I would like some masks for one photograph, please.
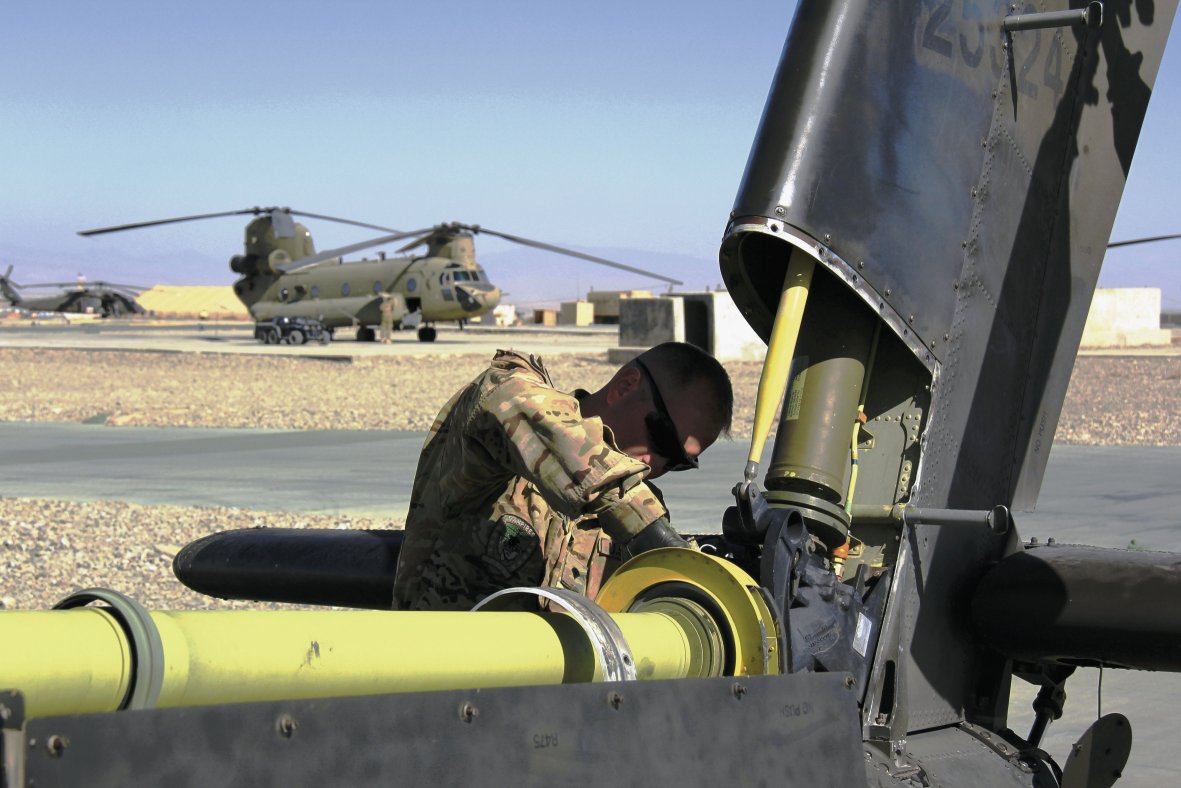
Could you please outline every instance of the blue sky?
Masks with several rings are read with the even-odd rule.
[[[716,251],[795,4],[790,0],[754,0],[738,5],[714,2],[360,2],[41,2],[9,0],[0,12],[0,145],[4,188],[0,190],[0,265],[15,264],[18,282],[87,275],[150,282],[230,283],[226,259],[239,251],[244,223],[235,217],[84,240],[73,234],[80,228],[273,204],[409,229],[454,219],[604,254],[684,278],[690,289],[717,284]],[[1113,237],[1181,232],[1173,186],[1181,177],[1173,138],[1181,120],[1181,40],[1179,35],[1166,56]],[[1166,285],[1165,302],[1181,308],[1181,241],[1111,254],[1101,283]],[[510,289],[533,298],[539,261],[487,236],[478,242],[482,262]],[[563,301],[588,289],[645,286],[643,279],[555,261],[548,269]],[[308,221],[320,249],[360,240],[350,228]]]

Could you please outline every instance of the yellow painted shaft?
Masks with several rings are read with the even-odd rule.
[[[156,707],[485,687],[519,686],[584,681],[601,678],[587,636],[573,619],[567,615],[506,612],[277,611],[188,611],[151,613],[163,643],[164,677]],[[123,702],[132,681],[131,647],[120,625],[101,607],[45,611],[7,611],[0,614],[0,686],[23,692],[29,717],[116,710]],[[633,654],[640,679],[686,677],[693,659],[690,638],[674,618],[660,613],[613,614]]]
[[[119,623],[102,609],[79,608],[71,611],[3,611],[0,618],[0,689],[19,689],[26,694],[26,715],[39,716],[94,712],[118,708],[127,693],[132,677],[132,659],[131,648]]]
[[[758,464],[770,427],[787,385],[791,363],[794,356],[815,263],[813,259],[802,253],[793,253],[790,261],[769,342],[757,395],[748,463]]]

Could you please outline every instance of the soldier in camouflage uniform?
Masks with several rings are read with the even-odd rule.
[[[595,393],[557,391],[539,357],[499,350],[488,369],[454,395],[437,416],[423,449],[416,474],[394,589],[395,609],[468,610],[486,596],[506,587],[547,585],[575,590],[592,597],[619,557],[662,546],[689,546],[671,527],[660,494],[644,479],[697,466],[697,455],[729,428],[733,396],[727,373],[713,357],[686,343],[667,343],[651,349],[619,369],[608,384]]]

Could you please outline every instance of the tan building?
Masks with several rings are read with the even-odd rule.
[[[157,285],[137,296],[136,300],[150,316],[165,318],[251,320],[250,314],[229,286],[179,286]]]

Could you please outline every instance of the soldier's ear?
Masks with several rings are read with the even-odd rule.
[[[641,374],[638,368],[629,365],[618,370],[607,386],[607,404],[613,404],[635,393],[642,385]]]

